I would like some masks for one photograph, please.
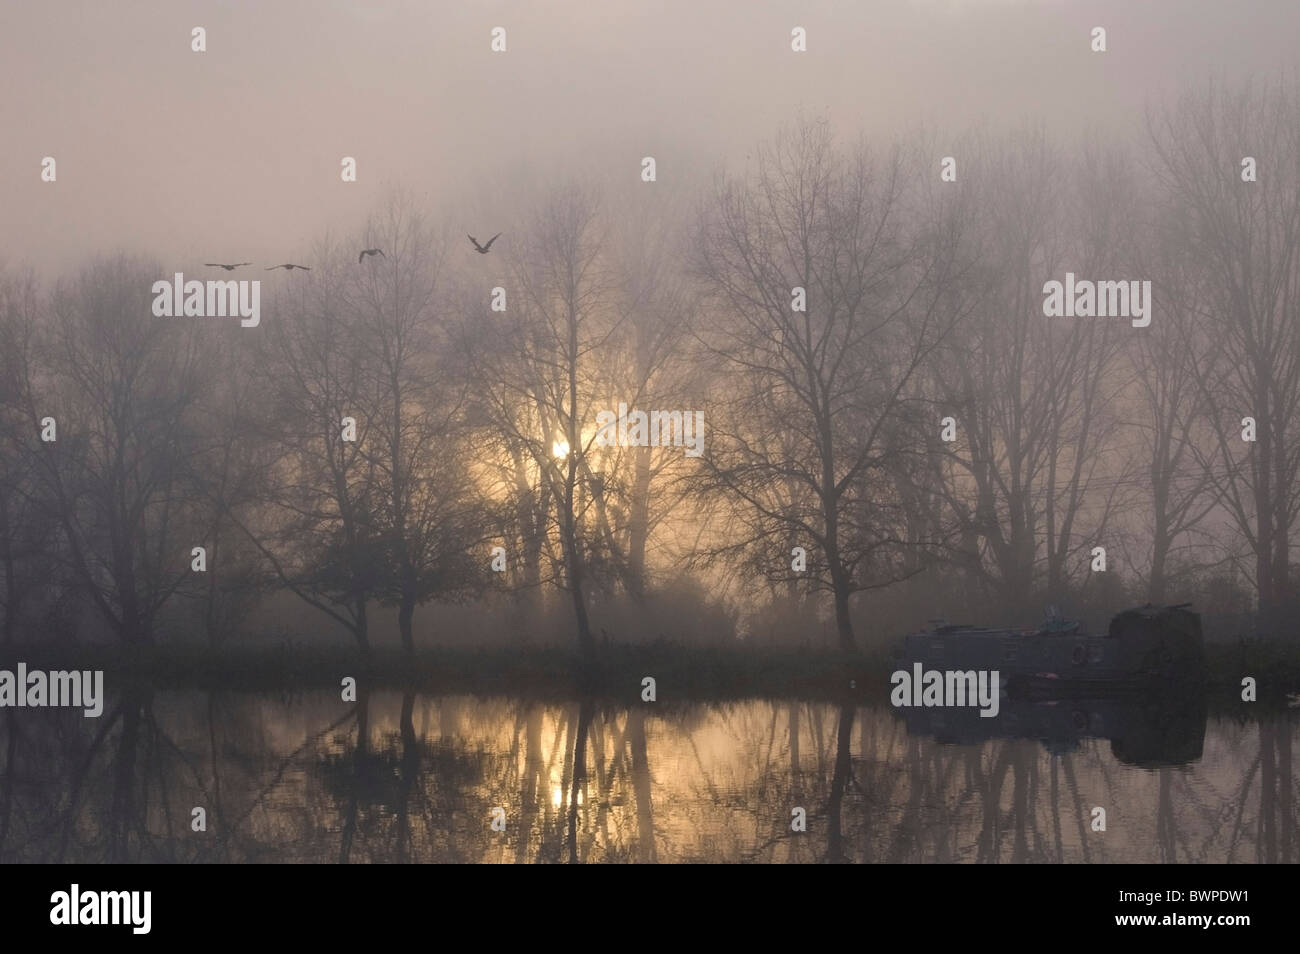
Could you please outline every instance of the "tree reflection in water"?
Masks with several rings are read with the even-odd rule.
[[[1293,744],[1298,722],[1290,711],[1251,722],[1207,718],[1202,709],[1171,714],[1145,703],[1087,702],[1011,707],[1003,718],[966,723],[951,712],[898,715],[887,709],[786,700],[625,706],[596,698],[550,701],[372,692],[347,705],[329,693],[288,700],[254,694],[142,691],[116,696],[98,721],[64,711],[7,709],[0,722],[0,861],[163,862],[261,861],[574,863],[688,861],[823,862],[1291,862],[1296,856]],[[1108,832],[1090,831],[1090,810],[1107,808]],[[807,831],[790,830],[794,807],[807,810]],[[206,810],[207,832],[191,831],[191,810]],[[495,807],[506,810],[506,831],[491,830]]]

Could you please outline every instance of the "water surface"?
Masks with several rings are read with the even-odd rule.
[[[1207,716],[1202,708],[1137,700],[1008,704],[997,719],[980,719],[975,711],[911,710],[763,699],[711,704],[646,703],[632,708],[593,700],[547,701],[376,692],[352,704],[329,692],[285,697],[233,692],[168,691],[117,696],[97,721],[64,711],[4,710],[0,722],[0,861],[385,862],[1291,862],[1296,854],[1295,780],[1291,753],[1300,722],[1291,711],[1252,722]],[[193,808],[205,810],[207,831],[192,832]],[[1106,831],[1092,830],[1096,807],[1106,809]],[[801,808],[807,830],[791,830]]]

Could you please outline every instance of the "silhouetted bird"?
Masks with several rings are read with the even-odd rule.
[[[242,263],[227,264],[223,263],[204,263],[205,266],[216,267],[220,267],[228,271],[233,271],[235,268],[251,264],[251,262],[246,262]]]
[[[495,240],[503,233],[497,233],[484,245],[480,245],[478,241],[470,234],[468,237],[475,247],[475,250],[481,254],[487,254]]]
[[[310,267],[289,263],[279,265],[266,268],[265,270],[285,269],[290,271],[294,269],[311,270]]]
[[[359,264],[367,256],[372,256],[377,254],[381,256],[386,257],[385,253],[380,249],[375,248],[371,249],[365,249],[360,252],[358,259]]]

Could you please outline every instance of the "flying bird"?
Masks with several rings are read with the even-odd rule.
[[[233,271],[235,268],[247,265],[251,265],[251,262],[245,262],[243,263],[226,264],[224,263],[204,263],[205,266],[214,267],[220,267],[228,271]]]
[[[269,267],[264,270],[286,269],[290,271],[294,269],[311,270],[310,267],[289,263]]]
[[[481,254],[487,254],[495,240],[503,233],[497,233],[484,245],[480,245],[477,239],[470,235],[468,237],[473,244],[476,251]]]
[[[385,253],[380,249],[375,248],[371,249],[365,249],[360,252],[358,259],[359,263],[363,261],[366,256],[372,256],[376,254],[386,257]]]

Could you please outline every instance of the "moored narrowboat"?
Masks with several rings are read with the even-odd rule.
[[[1000,684],[1009,694],[1101,692],[1183,684],[1200,677],[1204,669],[1204,645],[1199,616],[1186,604],[1163,606],[1147,605],[1123,611],[1112,618],[1105,634],[1088,634],[1078,622],[1053,617],[1035,630],[985,628],[966,625],[943,625],[904,637],[895,669],[905,669],[919,663],[929,670],[1000,672]]]

